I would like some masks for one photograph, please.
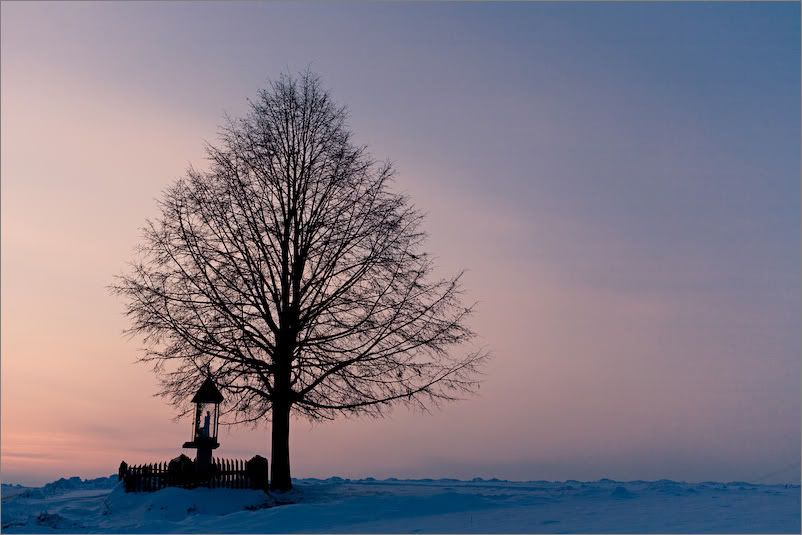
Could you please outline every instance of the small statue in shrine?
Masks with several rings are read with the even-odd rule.
[[[204,418],[204,422],[202,430],[202,436],[206,438],[210,437],[209,436],[210,424],[210,411],[207,411],[205,416]]]

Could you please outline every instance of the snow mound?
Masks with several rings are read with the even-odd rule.
[[[36,518],[36,524],[41,527],[49,528],[55,530],[73,530],[82,528],[82,526],[79,522],[66,518],[59,514],[55,513],[41,512]]]
[[[611,492],[610,496],[617,499],[630,499],[636,496],[626,488],[622,486],[618,486]]]
[[[265,492],[260,490],[211,489],[205,488],[189,489],[170,487],[148,493],[127,493],[120,484],[108,496],[104,501],[104,515],[111,516],[120,515],[139,516],[143,518],[177,521],[191,515],[199,514],[221,516],[244,510],[263,508],[272,506],[273,502]]]

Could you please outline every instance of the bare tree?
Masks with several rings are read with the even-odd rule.
[[[286,74],[258,94],[245,118],[227,121],[217,144],[207,146],[208,171],[189,170],[166,191],[159,203],[161,215],[147,223],[136,260],[126,274],[118,277],[112,289],[125,298],[130,333],[142,336],[146,345],[141,360],[152,363],[162,379],[161,394],[180,407],[208,372],[228,395],[227,413],[234,416],[232,423],[270,419],[272,426],[272,488],[291,489],[289,443],[290,411],[314,419],[330,419],[345,412],[379,415],[394,402],[424,407],[474,390],[485,353],[479,350],[450,351],[475,336],[465,322],[473,307],[461,304],[460,276],[443,280],[434,277],[432,259],[421,249],[425,235],[420,229],[422,217],[406,197],[388,188],[393,172],[389,163],[378,163],[352,141],[345,108],[336,105],[315,75],[307,72],[295,78]]]

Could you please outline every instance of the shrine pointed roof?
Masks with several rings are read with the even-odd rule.
[[[224,399],[221,393],[210,376],[207,377],[191,401],[194,403],[221,403]]]

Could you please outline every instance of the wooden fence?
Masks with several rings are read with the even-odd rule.
[[[257,489],[266,488],[267,474],[253,467],[248,467],[246,461],[237,459],[232,460],[214,458],[207,473],[200,475],[194,472],[170,470],[167,462],[161,463],[126,466],[120,468],[120,477],[125,483],[126,492],[144,492],[155,491],[170,486],[189,488],[199,487],[244,489],[248,488]]]

